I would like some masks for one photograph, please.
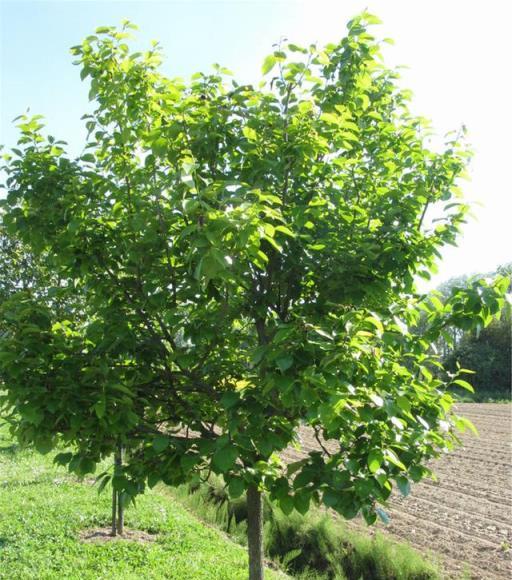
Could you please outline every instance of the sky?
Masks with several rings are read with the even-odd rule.
[[[401,85],[413,91],[412,111],[431,119],[433,127],[440,136],[465,124],[474,153],[470,168],[471,181],[462,183],[466,199],[474,204],[475,218],[467,224],[457,247],[445,249],[436,275],[424,287],[432,287],[451,277],[470,273],[492,271],[500,264],[512,261],[512,188],[510,182],[512,119],[512,79],[510,73],[510,25],[512,6],[511,0],[337,0],[217,0],[147,1],[0,0],[0,144],[13,147],[18,135],[11,121],[30,107],[30,113],[45,115],[48,133],[68,141],[72,153],[79,153],[85,134],[80,117],[90,109],[87,97],[87,84],[80,81],[78,68],[73,66],[69,48],[78,44],[98,26],[119,24],[125,17],[138,25],[136,46],[147,47],[152,39],[160,41],[166,56],[162,71],[170,76],[188,76],[197,71],[208,71],[214,62],[229,67],[243,83],[260,80],[261,62],[282,37],[298,44],[324,44],[338,40],[344,35],[347,21],[365,8],[384,22],[373,31],[378,37],[393,37],[395,44],[384,49],[386,63],[392,66],[403,65]]]

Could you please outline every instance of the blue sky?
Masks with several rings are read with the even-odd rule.
[[[342,36],[348,19],[365,8],[384,20],[377,34],[395,39],[395,46],[386,49],[387,63],[409,65],[403,74],[403,84],[414,91],[413,111],[432,119],[434,128],[441,134],[466,124],[475,153],[471,168],[472,182],[462,184],[468,199],[483,204],[474,209],[477,219],[467,226],[458,248],[447,248],[433,283],[467,272],[492,270],[498,264],[512,260],[511,228],[512,200],[509,181],[511,116],[507,109],[512,101],[512,82],[509,78],[509,22],[512,15],[512,4],[506,0],[488,0],[484,3],[465,0],[417,0],[327,0],[221,1],[215,0],[106,2],[65,0],[53,1],[0,0],[0,143],[13,147],[17,137],[11,119],[27,110],[45,115],[49,133],[68,141],[73,152],[78,152],[84,134],[80,118],[88,109],[86,85],[80,81],[78,67],[73,67],[69,47],[78,43],[98,26],[117,24],[125,17],[139,25],[138,43],[146,47],[152,39],[160,40],[167,58],[162,70],[170,76],[188,76],[198,70],[207,70],[214,61],[228,67],[243,81],[258,81],[262,59],[283,36],[296,43],[335,41]]]

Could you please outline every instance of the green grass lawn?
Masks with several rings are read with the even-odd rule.
[[[110,502],[109,492],[98,495],[96,487],[87,482],[80,482],[63,469],[52,466],[52,456],[44,456],[28,451],[17,451],[8,438],[0,433],[0,578],[25,580],[32,579],[104,579],[114,580],[147,579],[222,579],[231,580],[247,578],[247,560],[245,550],[229,540],[219,532],[203,524],[170,497],[157,491],[148,493],[137,501],[137,506],[126,509],[126,527],[157,534],[155,541],[143,543],[125,540],[85,543],[80,540],[80,533],[89,529],[109,526]],[[284,575],[269,570],[268,579],[284,578]]]

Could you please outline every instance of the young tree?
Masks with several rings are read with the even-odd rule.
[[[469,154],[455,136],[440,153],[428,148],[428,124],[407,111],[408,94],[397,87],[397,74],[382,65],[378,43],[366,28],[376,19],[365,13],[350,22],[346,38],[324,48],[283,45],[265,60],[263,70],[271,82],[259,88],[225,81],[230,72],[216,65],[213,74],[196,74],[189,85],[160,75],[158,45],[145,54],[130,54],[126,31],[105,27],[73,49],[97,109],[85,118],[89,135],[84,154],[78,160],[66,157],[62,144],[42,137],[38,120],[23,119],[21,147],[7,164],[9,190],[3,221],[8,230],[45,256],[73,292],[78,287],[84,294],[86,317],[69,323],[44,315],[31,331],[35,360],[16,365],[8,358],[26,348],[25,328],[39,304],[18,297],[3,308],[17,337],[1,345],[6,404],[20,411],[19,436],[50,443],[57,432],[78,445],[78,462],[93,463],[120,444],[132,447],[114,485],[130,496],[161,480],[174,486],[209,469],[223,476],[232,497],[247,491],[250,579],[263,578],[262,493],[268,493],[287,514],[295,509],[304,514],[312,501],[322,502],[349,519],[360,513],[373,524],[395,483],[403,493],[429,472],[424,463],[458,441],[454,430],[470,424],[452,413],[453,399],[431,368],[440,363],[428,348],[447,325],[486,323],[501,307],[508,282],[502,279],[438,305],[417,294],[413,279],[427,274],[443,245],[454,242],[467,209],[455,187]],[[278,453],[295,442],[300,425],[312,427],[320,447],[298,463],[283,466]],[[415,329],[420,307],[428,310],[428,322],[421,332]],[[433,205],[441,217],[433,224],[426,213]],[[471,388],[456,375],[452,382]]]

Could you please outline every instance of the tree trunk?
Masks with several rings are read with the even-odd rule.
[[[117,521],[116,523],[117,517],[117,491],[112,486],[112,519],[111,526],[112,524],[111,533],[112,537],[117,535]]]
[[[124,532],[124,505],[123,496],[122,492],[117,492],[117,533],[122,536]],[[119,446],[115,454],[115,464],[116,468],[122,468],[123,455],[122,457],[123,451],[122,446]]]
[[[119,491],[118,502],[118,524],[117,522],[118,533],[123,536],[124,530],[124,502],[123,493]]]
[[[247,531],[248,537],[249,569],[249,580],[263,580],[264,576],[263,555],[263,512],[262,495],[255,485],[251,485],[247,491],[247,501],[248,527]]]

